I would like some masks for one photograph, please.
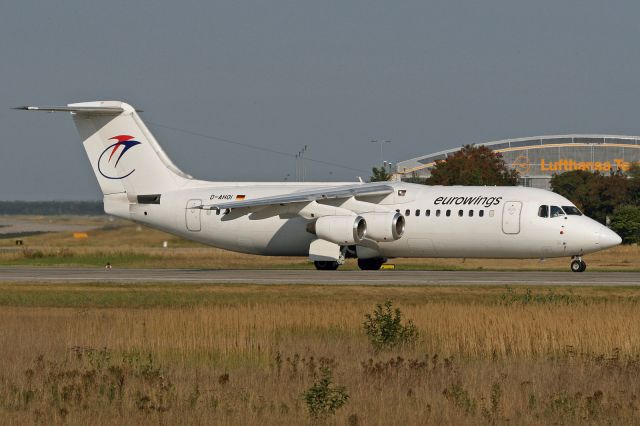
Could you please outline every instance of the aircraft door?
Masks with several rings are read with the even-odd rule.
[[[502,223],[502,229],[505,234],[518,234],[520,231],[520,219],[522,207],[522,202],[516,201],[506,201],[503,208]]]
[[[185,212],[186,227],[188,231],[197,232],[201,231],[201,215],[202,209],[194,208],[202,205],[202,200],[198,199],[192,199],[187,202]]]

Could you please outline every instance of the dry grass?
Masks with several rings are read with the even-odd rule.
[[[0,239],[0,265],[102,266],[108,261],[117,267],[201,268],[214,269],[243,268],[257,269],[268,268],[313,268],[307,259],[300,257],[267,257],[241,254],[205,246],[160,232],[119,220],[111,222],[104,217],[82,218],[57,217],[51,218],[26,217],[21,219],[36,221],[57,221],[96,225],[98,229],[89,232],[89,238],[76,240],[71,233],[53,233],[24,237],[25,248],[16,248],[14,239]],[[568,270],[568,258],[540,260],[517,260],[467,259],[392,259],[399,269],[540,270]],[[590,270],[640,271],[640,248],[636,246],[620,246],[612,249],[586,256]],[[357,269],[354,260],[349,260],[343,268]],[[162,248],[163,241],[167,241],[169,248]]]
[[[168,285],[5,285],[0,286],[0,415],[6,423],[138,423],[302,424],[311,422],[300,394],[311,386],[322,364],[332,366],[334,382],[345,386],[350,399],[329,421],[338,424],[456,424],[509,423],[522,424],[635,423],[639,414],[640,376],[639,290],[634,288],[574,288],[538,289],[528,294],[526,289],[438,287],[371,287]],[[363,315],[385,299],[393,299],[421,334],[417,345],[375,354],[362,330]]]

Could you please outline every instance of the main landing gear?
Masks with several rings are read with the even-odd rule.
[[[574,256],[572,259],[570,266],[572,272],[583,272],[585,271],[587,266],[580,256]]]
[[[386,262],[387,258],[372,258],[368,259],[358,259],[358,265],[361,270],[379,270],[384,263]],[[317,270],[337,270],[341,263],[337,261],[314,261],[314,265]]]
[[[368,259],[358,259],[358,265],[361,270],[379,270],[384,262],[387,260],[383,258],[370,258]]]
[[[337,261],[314,261],[314,264],[317,270],[337,270],[340,265]]]

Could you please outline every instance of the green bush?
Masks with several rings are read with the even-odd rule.
[[[490,424],[496,424],[500,419],[501,404],[501,400],[503,392],[500,384],[496,382],[491,386],[490,401],[491,404],[489,408],[483,406],[482,413],[483,417],[485,417]]]
[[[45,257],[45,255],[43,251],[39,250],[23,249],[22,254],[25,259],[40,259]]]
[[[477,404],[475,399],[471,397],[470,393],[459,384],[453,384],[450,388],[446,388],[443,392],[443,396],[449,401],[456,407],[460,409],[467,415],[475,415],[476,409]]]
[[[383,305],[377,304],[372,314],[366,314],[363,326],[371,344],[376,352],[386,349],[391,349],[400,346],[412,344],[416,342],[418,338],[418,332],[416,327],[409,319],[404,326],[402,323],[402,314],[399,308],[393,309],[391,301],[386,301]]]
[[[612,217],[610,226],[612,230],[619,234],[623,241],[623,243],[636,243],[640,242],[640,207],[633,205],[623,205],[616,209]]]
[[[306,403],[310,416],[315,419],[325,418],[330,415],[333,415],[337,409],[341,408],[347,401],[349,397],[344,386],[337,386],[332,383],[332,372],[328,367],[322,367],[320,376],[308,390],[303,393],[303,397]]]

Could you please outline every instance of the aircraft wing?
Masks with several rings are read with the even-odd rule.
[[[240,201],[227,201],[198,207],[207,210],[228,209],[263,206],[274,205],[282,205],[303,202],[310,202],[319,200],[348,198],[356,196],[367,196],[386,195],[391,193],[395,190],[388,182],[376,182],[374,183],[364,183],[335,187],[317,188],[310,190],[295,192],[288,194],[264,197]]]

